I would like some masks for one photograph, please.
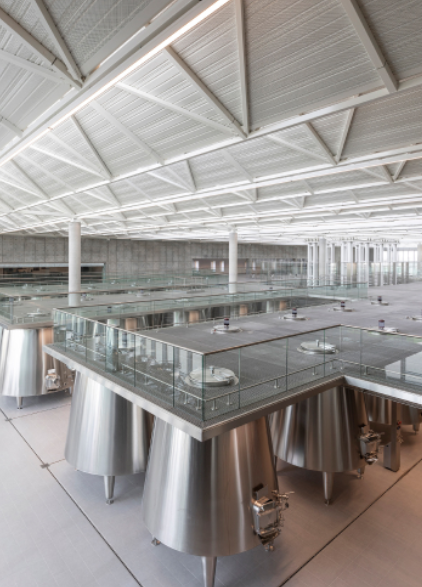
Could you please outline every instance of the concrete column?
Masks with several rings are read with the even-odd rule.
[[[370,256],[369,243],[365,243],[364,248],[364,262],[367,264],[369,264]]]
[[[229,234],[229,293],[236,293],[237,289],[238,273],[238,236],[236,230],[232,229]]]
[[[307,247],[308,251],[307,258],[307,271],[308,279],[312,277],[312,252],[313,254],[312,248],[312,244],[310,243],[308,243]]]
[[[392,261],[392,246],[389,242],[387,245],[387,262],[390,264]]]
[[[397,243],[393,243],[392,246],[392,262],[395,263],[397,262],[397,259],[398,247]]]
[[[336,262],[335,257],[335,250],[336,248],[334,243],[331,243],[330,246],[330,263],[332,264]]]
[[[325,238],[320,238],[319,241],[319,277],[320,279],[325,277],[326,273],[327,257],[327,243]]]
[[[347,243],[347,247],[346,262],[351,263],[353,262],[353,243],[352,241],[348,241]]]
[[[69,265],[68,287],[69,285],[69,305],[74,306],[79,305],[80,297],[80,293],[81,287],[81,223],[73,221],[69,223],[68,261]]]
[[[365,243],[360,243],[359,248],[359,260],[362,264],[365,260]]]

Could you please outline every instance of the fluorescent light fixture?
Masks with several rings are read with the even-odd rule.
[[[231,0],[217,0],[217,1],[159,44],[144,55],[129,67],[98,90],[42,132],[3,161],[0,165],[0,167],[11,160],[17,155],[51,131],[55,129],[61,124],[97,98],[105,92],[149,60],[189,31],[230,1]]]

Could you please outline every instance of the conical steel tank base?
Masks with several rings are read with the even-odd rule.
[[[146,470],[152,425],[152,417],[145,411],[91,379],[78,373],[75,380],[65,452],[65,458],[76,469],[83,472],[104,477],[105,489],[107,503],[112,503],[114,498],[114,476],[140,473]]]
[[[73,384],[73,373],[63,363],[43,352],[42,346],[53,342],[53,328],[8,329],[0,328],[0,395],[16,397],[18,410],[23,407],[22,398],[36,396],[71,388]],[[45,382],[48,371],[54,369],[59,381],[57,388],[53,389],[47,389]]]
[[[270,416],[270,426],[274,452],[280,459],[299,467],[322,472],[324,491],[326,501],[331,501],[334,473],[360,469],[362,473],[366,461],[361,457],[359,443],[360,425],[364,424],[361,398],[356,395],[354,391],[341,387],[335,387],[277,412]]]
[[[260,538],[253,532],[250,505],[254,489],[261,484],[268,487],[270,493],[278,489],[267,419],[261,418],[204,442],[199,442],[184,432],[158,419],[155,424],[145,485],[143,503],[143,515],[145,524],[152,535],[165,545],[178,551],[204,557],[205,585],[211,585],[212,564],[210,560],[218,556],[228,556],[249,550],[260,544]]]

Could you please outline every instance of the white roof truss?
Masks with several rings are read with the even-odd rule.
[[[78,81],[68,72],[66,65],[45,47],[17,22],[7,14],[4,10],[0,8],[0,25],[5,27],[12,33],[18,36],[20,39],[27,47],[30,50],[43,60],[48,62],[51,67],[58,72],[61,76],[65,76],[69,83],[74,87],[79,88],[83,85]]]

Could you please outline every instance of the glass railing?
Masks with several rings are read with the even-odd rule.
[[[355,375],[365,380],[379,382],[392,387],[408,389],[422,395],[422,337],[383,333],[379,331],[345,326],[337,326],[204,353],[178,345],[170,344],[146,335],[125,330],[62,311],[55,311],[54,347],[85,365],[112,377],[171,407],[176,407],[191,418],[205,421],[264,403],[276,397],[298,393],[311,385],[336,375]]]
[[[190,295],[179,297],[172,297],[164,299],[148,299],[137,302],[128,302],[69,308],[66,312],[80,316],[100,319],[114,317],[122,318],[178,310],[182,311],[221,306],[231,306],[252,303],[266,303],[265,307],[258,307],[254,310],[258,313],[280,312],[295,307],[307,307],[331,302],[336,299],[337,289],[332,296],[328,288],[295,289],[277,288],[272,286],[268,289],[250,291],[248,286],[238,284],[236,293],[221,293]],[[349,290],[343,289],[344,298]],[[202,320],[196,317],[194,321],[196,323]],[[247,308],[243,308],[245,313],[250,313]],[[174,326],[173,322],[169,326]]]

